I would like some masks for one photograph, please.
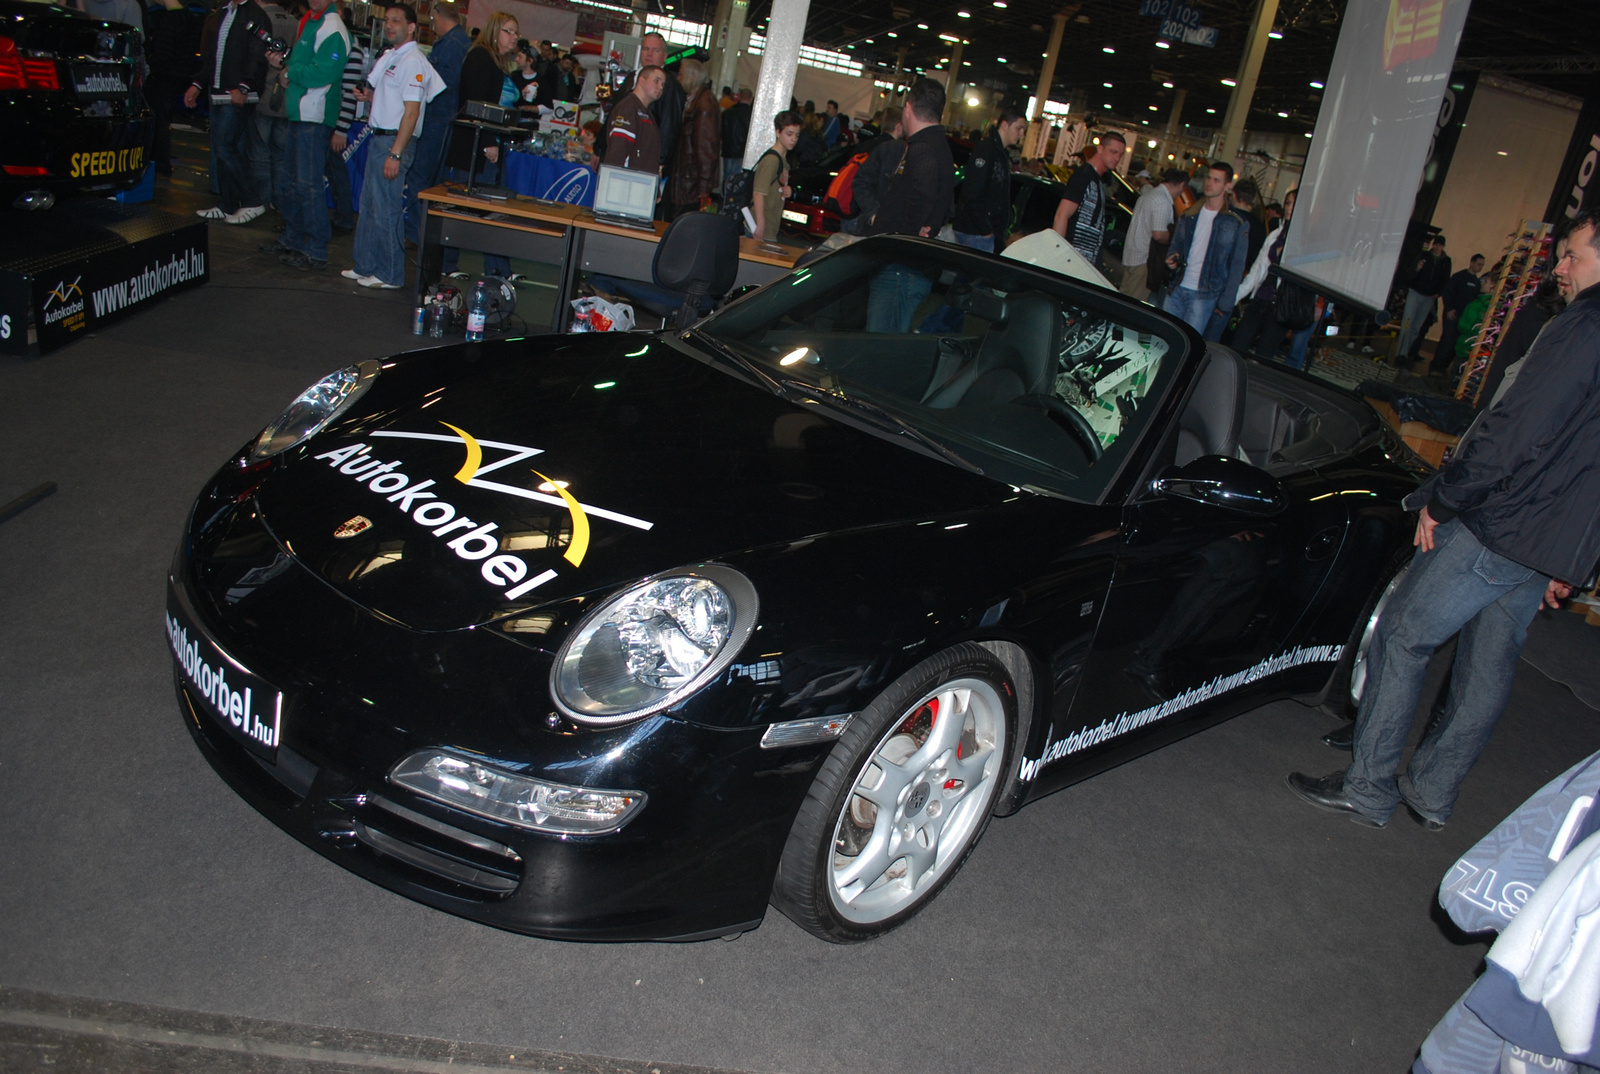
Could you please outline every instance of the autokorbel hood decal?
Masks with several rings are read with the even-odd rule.
[[[440,486],[434,477],[423,478],[403,471],[404,458],[386,462],[379,453],[385,440],[460,443],[466,452],[460,467],[449,479],[462,485],[565,509],[571,525],[559,534],[546,534],[545,548],[565,547],[559,558],[573,569],[581,567],[590,545],[590,516],[648,532],[654,524],[616,511],[582,504],[568,491],[569,481],[554,480],[535,468],[525,468],[538,481],[537,485],[516,484],[524,470],[516,465],[543,453],[543,449],[494,440],[480,440],[459,427],[440,421],[450,433],[387,430],[370,433],[373,444],[359,441],[312,456],[352,479],[375,499],[394,506],[389,510],[440,541],[461,560],[478,564],[482,583],[503,589],[504,600],[518,600],[559,575],[553,566],[539,571],[542,560],[531,561],[526,554],[503,550],[501,521],[476,521],[448,498],[448,485]],[[346,539],[366,530],[365,526],[351,534],[349,521],[335,530],[334,537]],[[488,480],[482,475],[505,470],[500,480]]]

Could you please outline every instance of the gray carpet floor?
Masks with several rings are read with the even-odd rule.
[[[261,263],[250,250],[272,232],[256,225],[214,238],[215,280],[40,360],[0,359],[0,500],[50,479],[60,491],[0,527],[0,915],[0,985],[63,996],[496,1046],[759,1071],[1404,1071],[1431,1025],[1475,978],[1488,941],[1454,934],[1433,905],[1437,885],[1454,859],[1541,784],[1600,746],[1600,719],[1566,688],[1524,665],[1505,718],[1445,831],[1433,835],[1402,819],[1376,832],[1302,806],[1282,786],[1288,770],[1331,771],[1345,762],[1316,739],[1333,721],[1291,701],[1267,706],[1061,793],[993,825],[963,873],[916,922],[872,944],[840,948],[816,941],[775,912],[744,938],[687,945],[573,945],[505,934],[413,904],[352,876],[292,841],[230,793],[195,752],[176,710],[162,629],[163,576],[189,502],[211,471],[311,380],[342,363],[410,347],[407,300]]]

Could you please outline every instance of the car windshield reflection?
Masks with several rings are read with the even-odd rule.
[[[861,417],[870,407],[887,435],[910,433],[950,461],[1014,484],[1038,486],[1076,499],[1099,500],[1159,403],[1189,347],[1180,331],[1143,308],[1104,291],[1016,262],[979,256],[951,244],[881,237],[850,245],[717,314],[697,329],[789,389]]]

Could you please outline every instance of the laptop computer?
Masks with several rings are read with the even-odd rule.
[[[650,173],[606,165],[600,165],[592,214],[599,221],[625,227],[654,232],[653,219],[658,178]]]

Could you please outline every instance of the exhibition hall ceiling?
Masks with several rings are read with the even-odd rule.
[[[901,47],[906,48],[906,67],[932,69],[949,60],[950,44],[939,35],[964,38],[963,80],[986,85],[1021,100],[1034,93],[1055,12],[1069,13],[1051,96],[1059,100],[1077,99],[1090,112],[1104,111],[1122,118],[1148,116],[1152,126],[1164,126],[1177,88],[1187,89],[1182,117],[1196,126],[1220,125],[1231,89],[1222,81],[1236,76],[1255,5],[1253,0],[1181,0],[1199,12],[1202,25],[1217,29],[1214,48],[1161,38],[1161,19],[1140,14],[1141,0],[880,0],[811,0],[806,42],[891,68]],[[1528,3],[1523,0],[1473,0],[1457,59],[1494,61],[1489,67],[1515,78],[1580,98],[1595,83],[1600,41],[1591,0]],[[1269,42],[1249,123],[1252,130],[1310,130],[1321,98],[1315,85],[1329,70],[1345,0],[1281,0],[1276,24],[1283,37]],[[678,0],[674,14],[707,21],[713,17],[716,0]],[[759,30],[771,11],[772,0],[751,0],[749,22]],[[1393,0],[1412,7],[1416,0]]]

